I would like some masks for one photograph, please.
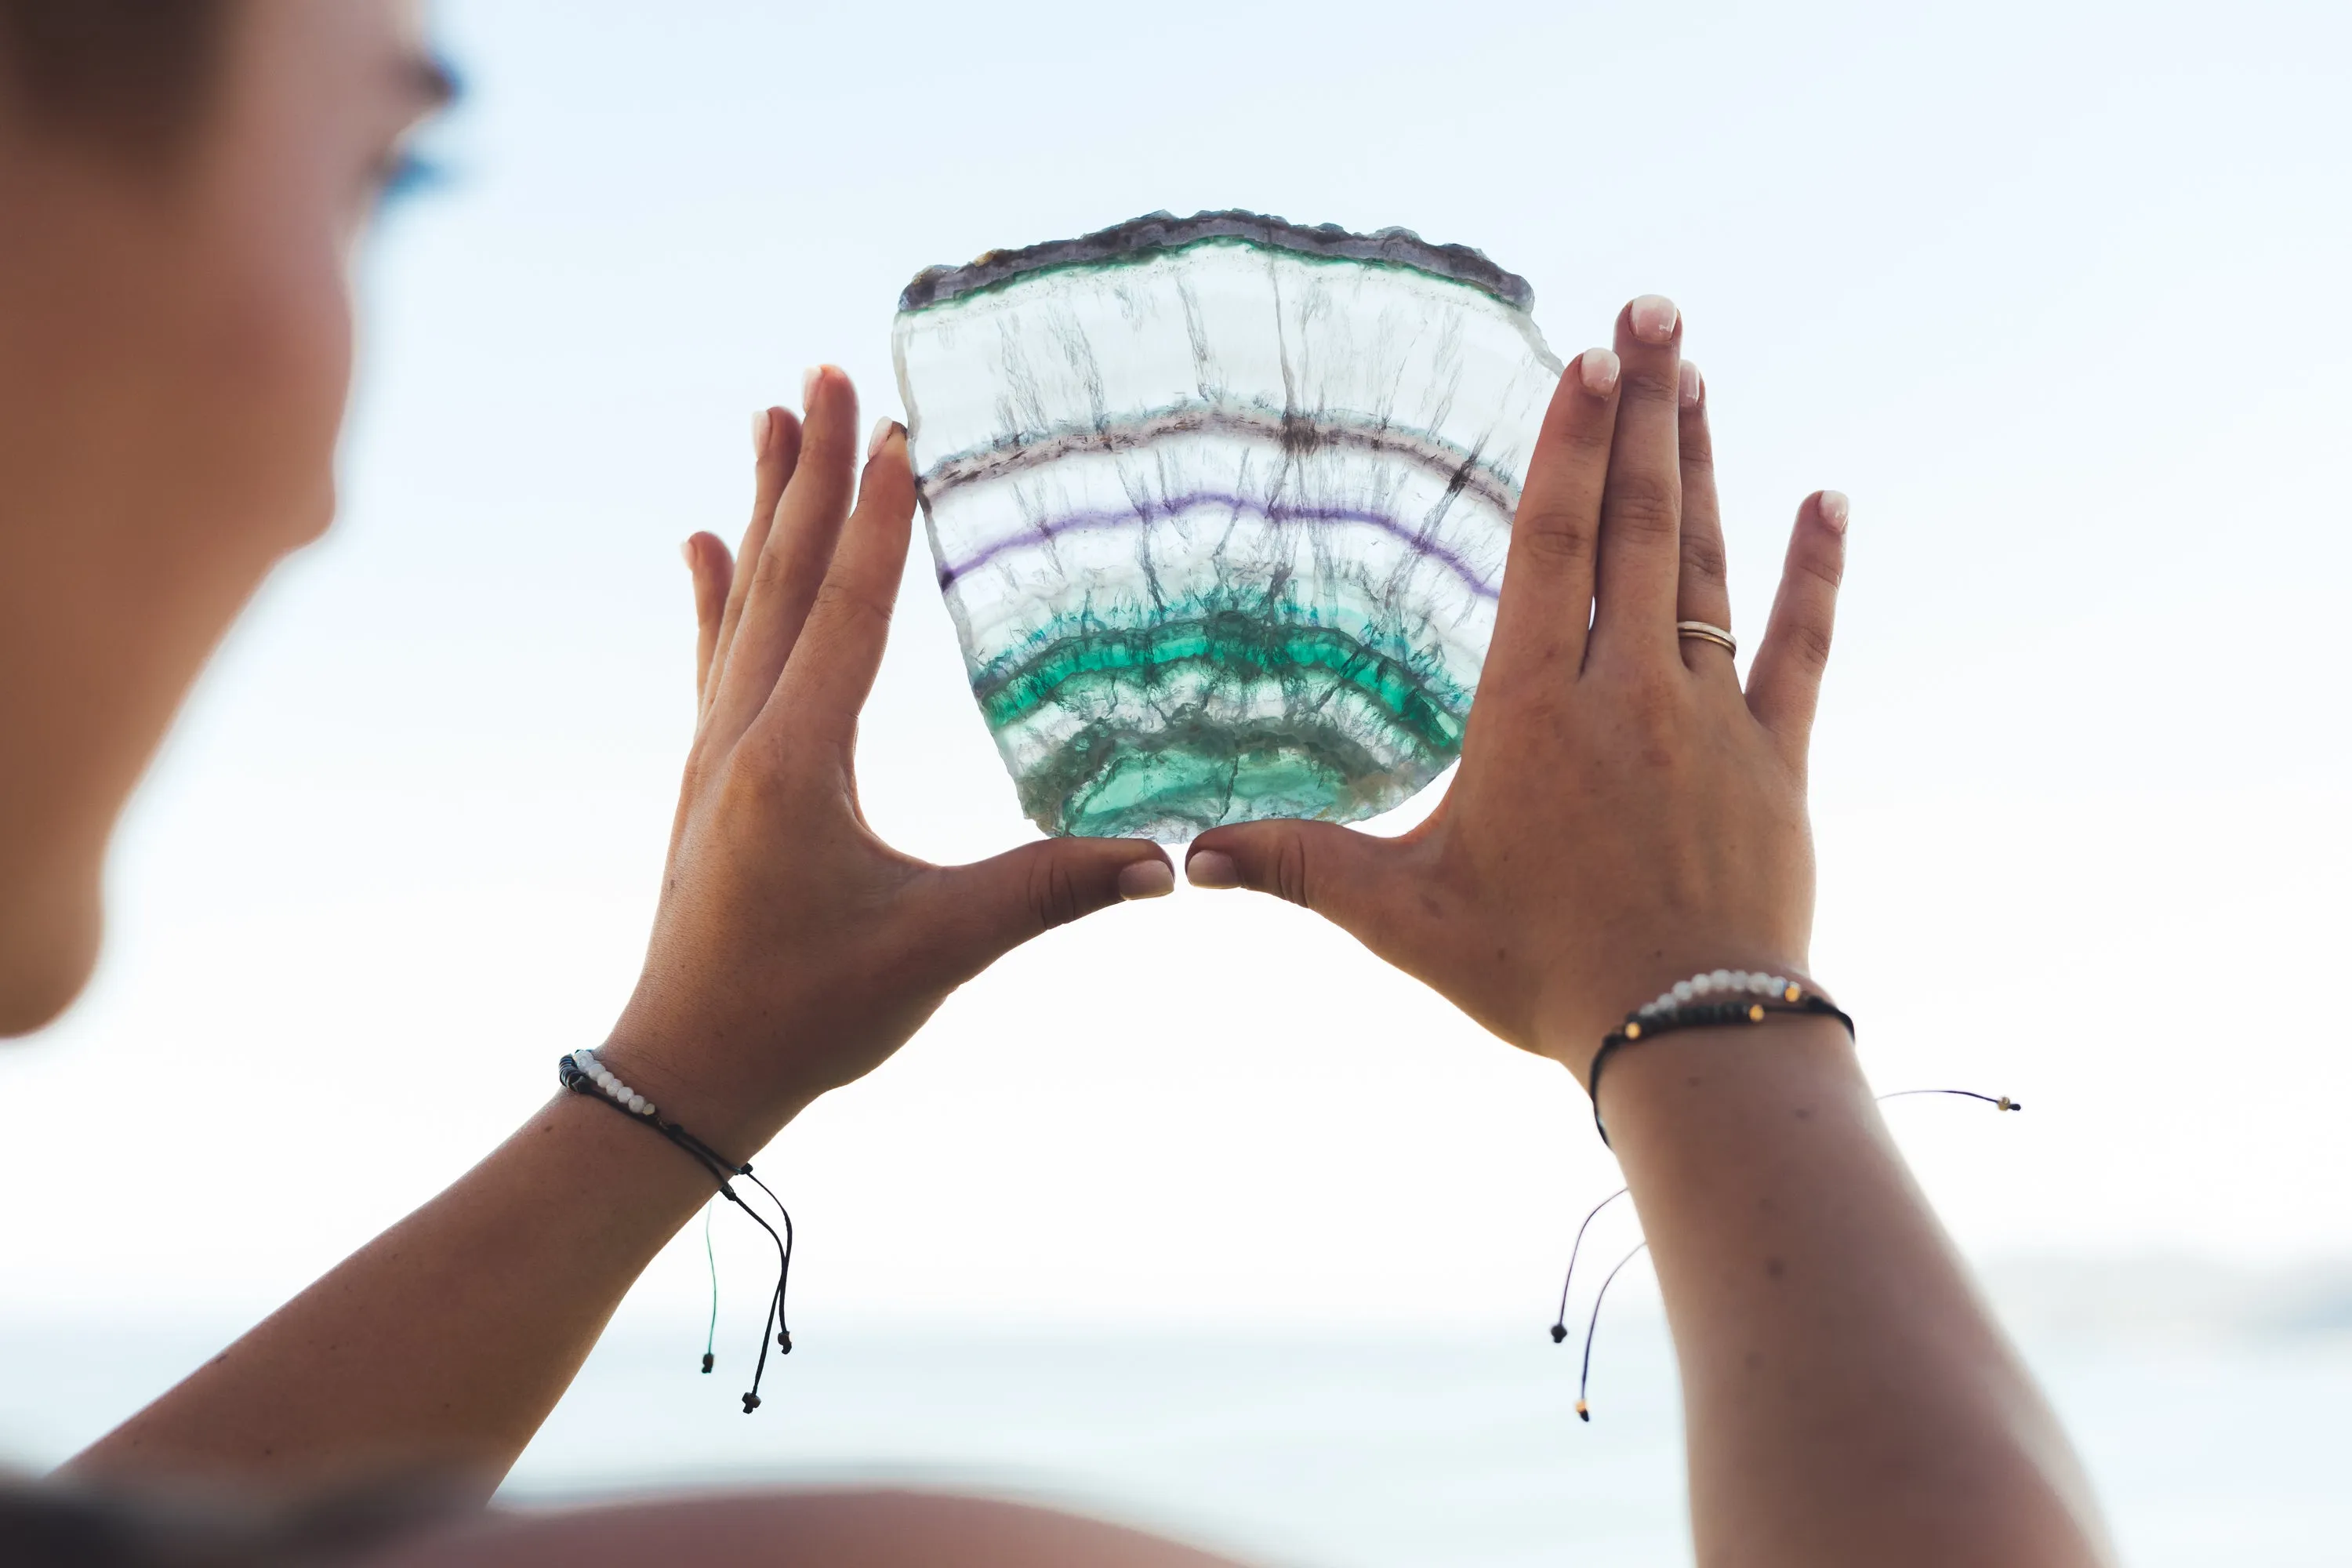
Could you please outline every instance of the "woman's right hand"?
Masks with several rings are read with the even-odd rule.
[[[1517,517],[1498,617],[1456,778],[1439,809],[1417,829],[1391,840],[1311,821],[1265,821],[1213,829],[1193,844],[1186,869],[1194,884],[1270,891],[1327,915],[1387,961],[1429,984],[1503,1039],[1563,1062],[1582,1082],[1601,1038],[1632,1009],[1679,979],[1718,967],[1801,974],[1807,961],[1814,882],[1805,795],[1807,747],[1843,558],[1844,497],[1819,491],[1801,506],[1776,605],[1744,692],[1728,650],[1676,634],[1677,620],[1729,627],[1730,612],[1702,378],[1679,358],[1681,320],[1667,300],[1637,299],[1619,315],[1615,350],[1589,350],[1567,369],[1546,416]]]

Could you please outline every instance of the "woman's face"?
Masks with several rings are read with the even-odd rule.
[[[202,662],[273,563],[322,531],[334,509],[332,458],[351,370],[350,260],[410,128],[446,96],[446,82],[424,54],[413,0],[246,0],[231,5],[211,94],[175,156],[151,163],[28,119],[0,82],[0,1035],[27,1032],[55,1017],[85,982],[98,948],[101,862],[113,822]]]

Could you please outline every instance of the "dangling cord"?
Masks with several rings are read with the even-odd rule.
[[[1599,1314],[1610,1285],[1625,1266],[1647,1248],[1648,1243],[1643,1239],[1611,1270],[1597,1292],[1589,1321],[1580,1380],[1579,1396],[1575,1407],[1580,1420],[1589,1423],[1591,1418],[1586,1396],[1589,1381],[1590,1368]]]
[[[2021,1111],[2021,1103],[2004,1095],[1997,1097],[1963,1089],[1918,1089],[1910,1090],[1894,1091],[1874,1097],[1877,1101],[1916,1095],[1948,1095],[1969,1098],[1993,1105],[2000,1111]]]
[[[782,1236],[733,1190],[731,1184],[721,1183],[720,1194],[732,1202],[766,1232],[778,1248],[780,1263],[779,1281],[763,1319],[752,1386],[742,1394],[744,1415],[752,1414],[761,1403],[759,1394],[769,1350],[769,1325],[777,1326],[777,1342],[782,1354],[791,1352],[790,1336],[782,1325],[783,1299],[791,1260],[793,1226],[789,1214],[774,1193],[752,1173],[749,1163],[736,1168],[736,1173],[753,1184],[775,1204],[785,1228]],[[712,1261],[713,1297],[711,1334],[715,1337],[715,1321],[717,1313],[715,1257]],[[714,1358],[707,1347],[704,1371],[709,1371]]]
[[[1593,1206],[1579,1227],[1563,1284],[1559,1310],[1549,1334],[1555,1345],[1563,1342],[1568,1332],[1565,1318],[1574,1271],[1585,1234],[1598,1213],[1618,1198],[1626,1195],[1629,1189],[1621,1187]],[[1648,1245],[1645,1239],[1611,1271],[1596,1297],[1589,1324],[1576,1410],[1581,1420],[1591,1421],[1585,1394],[1601,1300],[1619,1270]],[[1994,1096],[1970,1090],[1945,1089],[1920,1089],[1890,1092],[1874,1097],[1876,1101],[1917,1095],[1947,1095],[1973,1099],[1991,1105],[2000,1111],[2021,1111],[2022,1103],[2007,1096]]]
[[[1550,1331],[1552,1342],[1556,1344],[1562,1342],[1568,1334],[1565,1318],[1574,1270],[1583,1239],[1590,1226],[1601,1211],[1618,1198],[1626,1195],[1628,1188],[1622,1187],[1603,1199],[1588,1212],[1577,1233],[1564,1279],[1558,1317]]]
[[[779,1289],[772,1298],[767,1314],[763,1317],[760,1348],[751,1388],[742,1395],[744,1414],[751,1415],[761,1403],[758,1394],[768,1353],[767,1325],[775,1321],[781,1296],[781,1275]],[[721,1189],[723,1194],[735,1204],[768,1234],[778,1247],[780,1258],[788,1269],[789,1253],[784,1241],[772,1226],[734,1192],[730,1184]]]
[[[789,1354],[793,1348],[785,1319],[786,1296],[793,1243],[793,1226],[789,1211],[779,1197],[746,1166],[744,1173],[769,1198],[775,1205],[784,1226],[779,1280],[772,1307],[772,1314],[777,1330],[779,1353]]]
[[[719,1307],[719,1286],[712,1239],[712,1220],[717,1198],[715,1194],[706,1204],[704,1235],[710,1285],[710,1306],[709,1323],[701,1364],[702,1373],[709,1375],[715,1366],[715,1331]]]
[[[733,1203],[771,1236],[779,1251],[780,1277],[762,1323],[760,1351],[751,1388],[742,1395],[744,1414],[751,1414],[760,1406],[759,1390],[768,1353],[768,1325],[775,1324],[780,1351],[789,1354],[792,1342],[783,1325],[784,1296],[791,1259],[792,1220],[778,1196],[753,1174],[751,1163],[733,1163],[677,1123],[660,1120],[656,1109],[601,1064],[593,1050],[564,1055],[558,1063],[559,1082],[568,1090],[596,1100],[620,1114],[652,1129],[703,1165],[718,1184],[719,1194]],[[730,1179],[737,1174],[751,1181],[776,1206],[785,1227],[782,1237],[739,1195]],[[703,1371],[709,1373],[715,1363],[716,1279],[715,1254],[710,1253],[708,1211],[706,1215],[706,1250],[709,1258],[714,1293],[710,1333],[707,1338]]]

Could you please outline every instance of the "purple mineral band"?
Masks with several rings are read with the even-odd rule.
[[[1350,523],[1372,527],[1410,546],[1417,555],[1443,563],[1479,598],[1496,600],[1499,592],[1464,556],[1384,514],[1359,508],[1267,505],[1239,495],[1203,491],[1177,496],[1153,508],[1072,513],[996,541],[971,557],[941,567],[937,577],[942,591],[1008,552],[1048,543],[1065,534],[1090,532],[1143,523],[1210,506],[1261,516],[1273,522]]]

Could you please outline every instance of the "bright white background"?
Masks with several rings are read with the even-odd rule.
[[[1819,484],[1853,496],[1853,570],[1815,756],[1822,901],[1815,966],[1856,1013],[1881,1086],[1959,1085],[2021,1097],[2022,1117],[1935,1100],[1895,1108],[1927,1184],[1970,1249],[2308,1261],[2352,1242],[2344,947],[2346,431],[2352,419],[2349,15],[2340,6],[1724,5],[793,6],[452,2],[440,32],[473,91],[435,143],[455,183],[394,215],[365,263],[367,354],[353,407],[341,524],[270,584],[204,682],[124,830],[104,970],[68,1021],[3,1059],[1,1312],[261,1311],[460,1171],[551,1091],[556,1054],[600,1037],[634,979],[689,719],[691,620],[679,539],[744,520],[750,413],[830,358],[885,412],[895,292],[918,268],[1167,209],[1234,205],[1475,244],[1535,282],[1538,321],[1563,356],[1605,336],[1618,303],[1648,289],[1677,298],[1713,390],[1742,629],[1759,627],[1789,514]],[[1303,913],[1243,896],[1180,894],[1041,941],[964,991],[896,1062],[809,1112],[770,1156],[803,1229],[796,1329],[860,1318],[1099,1323],[1547,1320],[1568,1230],[1614,1182],[1566,1076],[1502,1047]],[[980,856],[1028,834],[971,702],[919,546],[860,754],[870,815],[898,843],[935,858]],[[656,1265],[632,1315],[698,1330],[699,1242]]]

